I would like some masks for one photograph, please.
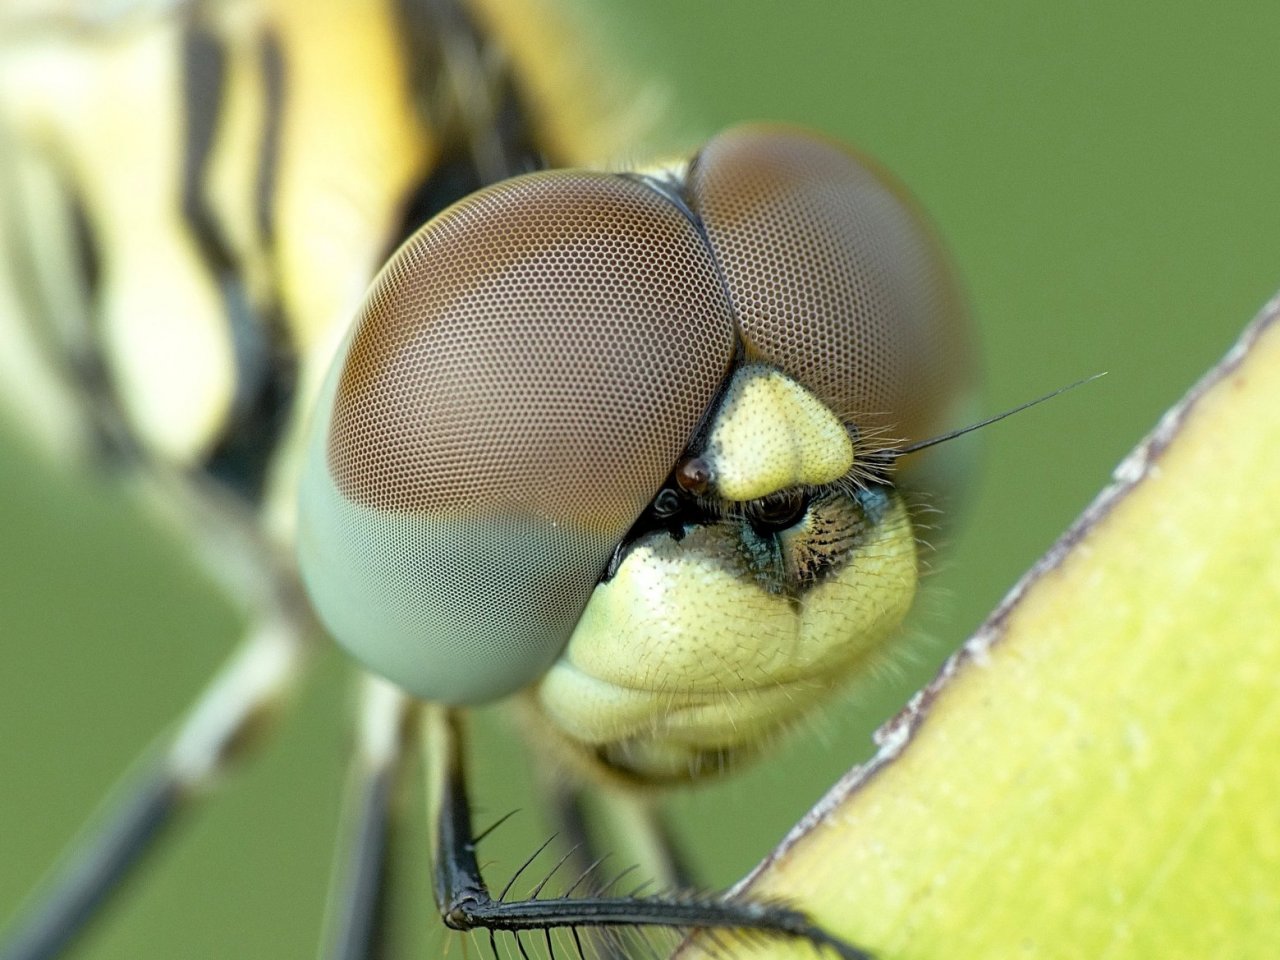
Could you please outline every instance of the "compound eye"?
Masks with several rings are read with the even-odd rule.
[[[926,438],[944,430],[958,416],[974,379],[971,324],[945,255],[919,211],[903,189],[875,164],[838,144],[811,133],[785,127],[757,125],[732,129],[709,141],[691,164],[687,194],[691,207],[701,217],[727,284],[750,358],[773,363],[829,405],[838,417],[857,428],[865,446]]]
[[[708,250],[687,216],[662,196],[634,179],[604,174],[555,172],[517,178],[468,198],[431,222],[402,247],[375,282],[321,397],[302,488],[299,559],[319,613],[335,637],[365,664],[419,696],[451,704],[499,699],[541,675],[563,647],[617,544],[663,484],[726,377],[734,348],[734,325]]]

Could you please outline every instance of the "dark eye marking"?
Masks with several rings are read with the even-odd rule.
[[[807,494],[798,490],[788,490],[749,502],[743,506],[743,516],[757,532],[763,535],[780,531],[792,526],[804,517],[810,502]]]

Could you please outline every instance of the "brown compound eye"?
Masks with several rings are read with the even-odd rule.
[[[751,358],[771,362],[819,397],[841,418],[858,430],[865,451],[890,443],[925,439],[953,424],[975,378],[971,323],[945,254],[907,192],[873,162],[836,143],[809,132],[781,126],[755,125],[731,129],[707,143],[691,164],[686,192],[691,207],[704,223]]]
[[[321,391],[302,477],[298,559],[316,610],[336,639],[369,667],[419,697],[457,705],[498,699],[539,678],[562,650],[623,539],[672,474],[684,495],[703,495],[714,478],[695,448],[738,361],[772,364],[812,393],[858,434],[861,451],[940,432],[971,373],[968,324],[944,257],[909,199],[871,163],[821,137],[779,126],[734,129],[710,141],[681,174],[650,176],[561,171],[516,178],[475,194],[436,217],[402,247],[377,277]],[[772,531],[796,522],[805,506],[783,498],[757,504],[753,522]]]
[[[688,215],[636,178],[564,170],[518,178],[473,195],[435,219],[405,244],[376,279],[324,391],[303,484],[300,558],[309,589],[328,628],[359,660],[421,697],[454,704],[496,699],[537,678],[561,650],[616,546],[665,481],[727,375],[734,348],[734,326],[709,250]]]

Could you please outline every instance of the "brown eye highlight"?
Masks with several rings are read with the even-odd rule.
[[[707,461],[700,457],[691,457],[683,460],[676,469],[675,474],[676,483],[686,492],[695,495],[701,495],[706,493],[712,479],[712,473]]]

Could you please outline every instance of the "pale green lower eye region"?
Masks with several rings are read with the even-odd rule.
[[[749,570],[742,541],[754,535],[747,524],[733,520],[692,529],[679,542],[666,532],[650,534],[628,554],[613,578],[597,587],[563,654],[538,687],[538,703],[552,723],[571,740],[643,777],[688,777],[703,756],[747,753],[790,725],[873,662],[910,608],[918,581],[915,542],[907,511],[896,493],[885,491],[876,513],[852,522],[853,498],[841,493],[815,503],[804,520],[778,537],[778,545],[795,578],[792,591],[781,591]],[[825,551],[823,573],[816,579],[790,558]]]

